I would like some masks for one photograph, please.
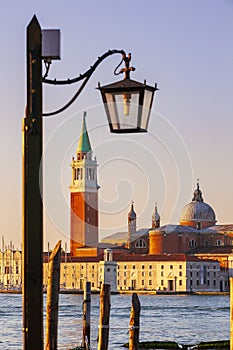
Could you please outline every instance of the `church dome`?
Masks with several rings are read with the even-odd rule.
[[[206,203],[204,203],[202,195],[202,193],[199,187],[199,183],[198,182],[197,187],[197,188],[194,192],[194,196],[191,202],[183,207],[181,214],[180,223],[180,225],[184,225],[193,227],[199,229],[215,225],[216,221],[216,218],[215,213],[211,206]]]

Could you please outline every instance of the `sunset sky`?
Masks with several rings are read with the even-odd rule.
[[[99,92],[96,88],[99,81],[103,85],[123,78],[112,74],[121,59],[119,54],[108,58],[99,66],[79,98],[68,110],[57,116],[44,119],[44,194],[45,220],[44,247],[49,242],[52,247],[60,239],[64,242],[69,242],[69,187],[71,179],[70,162],[75,153],[81,128],[83,111],[87,111],[87,125],[94,154],[98,160],[99,203],[100,239],[110,233],[127,230],[127,214],[133,199],[138,219],[137,227],[150,227],[153,210],[156,202],[161,216],[161,224],[178,223],[182,207],[191,201],[198,177],[205,201],[214,208],[218,223],[233,223],[233,117],[233,0],[163,0],[93,1],[89,0],[47,1],[42,0],[37,2],[9,0],[2,3],[0,12],[1,58],[1,77],[0,81],[1,101],[0,153],[1,159],[0,205],[1,211],[0,235],[5,237],[6,245],[11,241],[19,249],[21,244],[22,181],[21,134],[21,125],[26,103],[26,28],[35,13],[43,29],[61,29],[61,61],[53,61],[49,74],[50,78],[65,79],[74,77],[86,71],[102,54],[110,49],[123,49],[132,55],[131,65],[137,69],[131,75],[132,79],[152,85],[158,83],[159,90],[156,94],[147,135],[118,135],[110,134]],[[61,107],[73,96],[79,85],[64,87],[44,86],[44,112],[52,111]]]

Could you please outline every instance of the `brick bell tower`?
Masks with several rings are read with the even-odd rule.
[[[96,156],[93,160],[92,150],[86,126],[86,112],[84,112],[82,129],[78,143],[76,154],[76,160],[73,156],[71,165],[72,169],[72,181],[70,187],[70,226],[70,252],[74,257],[76,254],[76,249],[83,247],[97,247],[98,241],[98,191],[99,187],[97,183],[97,163]]]

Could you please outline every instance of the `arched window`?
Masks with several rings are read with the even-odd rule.
[[[189,242],[189,247],[196,247],[197,246],[197,242],[193,239],[192,238]]]
[[[224,245],[223,241],[221,240],[217,240],[215,243],[216,246],[220,246]]]
[[[135,247],[138,248],[145,248],[146,247],[146,243],[144,239],[138,239],[135,244]]]

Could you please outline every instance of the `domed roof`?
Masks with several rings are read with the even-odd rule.
[[[191,202],[183,207],[181,214],[180,223],[180,225],[190,225],[192,226],[195,222],[195,227],[197,222],[202,222],[204,225],[201,227],[214,225],[216,222],[216,218],[215,213],[211,206],[206,203],[204,203],[202,195],[202,193],[199,187],[199,183],[197,183],[197,188],[194,192],[194,196]]]

